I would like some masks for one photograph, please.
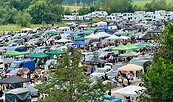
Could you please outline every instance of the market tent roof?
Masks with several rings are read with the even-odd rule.
[[[63,54],[64,52],[65,51],[53,50],[51,51],[46,53],[46,54],[51,55],[59,54]]]
[[[139,40],[151,40],[151,39],[146,33],[143,37],[136,39]]]
[[[82,41],[87,39],[85,38],[79,37],[75,39],[72,40],[75,41]]]
[[[106,32],[110,34],[112,34],[118,31],[116,30],[111,29],[106,31]]]
[[[95,34],[97,36],[101,38],[106,37],[112,36],[111,35],[105,32],[99,32]]]
[[[57,42],[68,42],[72,40],[65,39],[61,39],[56,41]]]
[[[110,49],[113,51],[124,51],[131,50],[131,49],[127,47],[122,44],[117,47]]]
[[[139,95],[136,93],[136,92],[140,90],[145,89],[144,87],[134,86],[129,86],[122,88],[111,92],[114,94],[116,93],[121,94],[127,96],[135,97]]]
[[[158,26],[165,25],[163,23],[159,22],[158,22],[155,24],[154,25]]]
[[[84,38],[91,39],[98,39],[99,37],[92,33],[92,34],[89,35],[84,37]]]
[[[14,51],[11,51],[4,53],[1,55],[13,56],[24,55],[24,53],[22,52]]]
[[[99,28],[99,30],[108,30],[108,26],[103,27]]]
[[[109,37],[105,39],[120,39],[122,38],[115,35],[112,35]]]
[[[118,55],[120,56],[123,57],[132,57],[140,55],[140,53],[132,52],[127,52],[123,54]]]
[[[3,62],[5,63],[3,64],[9,64],[15,61],[15,60],[9,58],[5,58]]]
[[[96,31],[98,30],[93,28],[89,28],[85,31]]]
[[[25,36],[21,36],[20,38],[27,39],[33,38],[32,37],[28,35],[23,35]]]
[[[13,76],[15,75],[11,76],[7,78],[0,80],[0,84],[15,84],[20,83],[29,82],[30,80],[31,79],[27,79],[19,76]]]
[[[137,43],[132,45],[139,47],[140,48],[153,47],[153,44],[145,43]]]
[[[28,31],[33,29],[30,28],[25,28],[20,31]]]
[[[5,93],[5,102],[27,102],[27,101],[29,94],[29,90],[26,88],[18,88],[10,90],[9,91]]]
[[[87,43],[80,41],[78,41],[72,44],[73,45],[86,45]]]
[[[161,33],[161,29],[153,29],[155,30],[148,31],[148,33]]]
[[[51,31],[46,31],[45,34],[58,34],[58,32],[54,30],[49,30]]]
[[[133,64],[129,64],[125,65],[117,69],[117,71],[132,71],[137,72],[135,71],[143,70],[143,67]]]
[[[120,36],[122,40],[123,39],[130,39],[130,37],[126,36]]]
[[[136,46],[135,46],[130,43],[129,43],[125,46],[133,50],[138,49],[140,48]]]
[[[103,96],[109,99],[106,99],[102,101],[104,102],[122,102],[122,99],[120,98],[114,97],[111,99],[112,96],[106,94],[106,95]],[[102,98],[103,97],[99,98],[102,99]]]
[[[74,32],[72,31],[67,31],[62,34],[74,34]]]
[[[37,53],[32,55],[27,57],[28,58],[38,58],[40,59],[50,56],[45,54],[40,53]]]
[[[173,22],[173,20],[169,20],[171,21],[167,21],[169,22]]]
[[[26,87],[29,91],[31,95],[37,95],[38,93],[38,89],[34,88],[34,85],[26,85]]]

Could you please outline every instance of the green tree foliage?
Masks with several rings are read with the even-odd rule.
[[[166,10],[169,9],[171,5],[168,5],[166,0],[152,0],[150,3],[146,3],[145,6],[146,10],[149,11],[161,10],[165,10],[164,9]]]
[[[66,15],[70,15],[71,14],[71,10],[67,7],[64,11],[65,16]]]
[[[16,10],[18,9],[8,7],[8,6],[4,7],[0,7],[0,20],[1,24],[4,24],[15,23],[15,21],[14,17],[18,11]]]
[[[62,62],[61,64],[58,59],[58,62],[59,64],[56,69],[54,74],[52,74],[51,79],[47,82],[43,82],[43,84],[36,87],[39,89],[40,92],[50,95],[43,100],[38,100],[41,102],[78,102],[82,102],[91,100],[95,102],[99,102],[103,101],[98,98],[102,96],[103,96],[103,99],[105,99],[104,97],[105,91],[109,89],[110,87],[110,85],[108,83],[105,87],[99,80],[97,84],[97,85],[90,86],[91,83],[88,78],[88,77],[85,76],[83,72],[86,67],[78,67],[78,65],[81,60],[81,52],[78,50],[76,50],[74,54],[74,58],[71,60],[69,52],[65,52],[63,56]]]
[[[62,12],[63,14],[63,9],[61,5],[50,6],[46,1],[38,1],[34,4],[29,6],[29,8],[25,11],[29,12],[32,17],[33,17],[32,22],[32,23],[36,24],[40,24],[43,22],[41,21],[46,21],[47,23],[56,22],[60,21],[61,17]]]
[[[15,16],[15,18],[16,24],[21,26],[22,27],[30,27],[30,22],[32,19],[31,15],[30,14],[26,12],[20,12],[22,11],[18,12]]]
[[[90,9],[84,6],[78,10],[79,15],[84,15],[90,13]]]
[[[154,49],[154,60],[152,65],[149,69],[148,67],[148,72],[144,74],[143,79],[144,83],[144,87],[146,87],[146,91],[144,91],[145,95],[147,95],[147,97],[142,95],[141,101],[142,100],[144,100],[150,102],[156,102],[154,101],[163,102],[172,102],[173,100],[173,81],[172,83],[173,79],[173,43],[173,23],[169,24],[165,32],[163,32],[159,39],[156,40],[156,43],[160,45],[155,48]]]
[[[105,0],[105,2],[103,6],[104,6],[104,10],[105,10],[109,13],[115,13],[115,12],[119,13],[120,11],[120,13],[129,12],[133,12],[133,8],[132,4],[130,0]]]

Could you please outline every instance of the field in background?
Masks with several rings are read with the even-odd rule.
[[[64,8],[68,8],[67,7],[72,11],[77,11],[81,8],[83,7],[81,6],[63,6]]]
[[[150,0],[148,1],[133,1],[133,5],[137,5],[139,7],[144,7],[147,2],[150,3],[148,2],[152,2]]]
[[[9,24],[7,25],[0,25],[0,34],[4,33],[2,32],[7,32],[12,30],[13,31],[22,31],[20,30],[28,27],[21,27],[15,24]],[[85,21],[61,21],[63,22],[54,25],[54,26],[61,27],[65,25],[69,22],[72,22],[79,23],[79,24]],[[91,24],[101,21],[106,21],[106,19],[104,18],[93,18],[93,20],[89,22],[86,23]],[[44,25],[40,24],[31,24],[31,28],[30,26],[31,29],[36,28],[42,27]]]

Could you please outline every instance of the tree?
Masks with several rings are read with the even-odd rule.
[[[45,1],[38,1],[32,5],[30,5],[28,9],[25,11],[29,12],[32,17],[33,17],[32,22],[32,23],[36,24],[40,24],[43,22],[41,21],[46,21],[46,23],[58,22],[61,21],[61,16],[63,13],[63,7],[60,5],[54,5],[54,6],[49,4]]]
[[[57,64],[58,63],[57,69],[56,69],[54,74],[52,74],[51,79],[47,82],[43,82],[43,84],[36,87],[39,89],[39,92],[44,93],[50,95],[43,100],[39,100],[42,102],[50,102],[50,101],[54,102],[58,101],[60,102],[64,101],[63,102],[67,101],[72,102],[80,101],[79,102],[87,101],[91,100],[97,102],[101,101],[99,97],[103,96],[101,97],[104,99],[105,99],[104,95],[106,90],[107,90],[112,87],[108,84],[105,87],[99,80],[97,84],[97,85],[90,86],[91,83],[87,77],[85,76],[83,72],[86,68],[85,66],[83,67],[79,67],[78,65],[81,60],[81,53],[79,50],[75,50],[74,57],[71,61],[70,56],[71,56],[68,51],[64,53],[62,60],[62,63],[59,62],[59,59],[56,60],[58,60]],[[58,56],[57,58],[59,58]],[[58,86],[58,90],[57,88]]]
[[[71,14],[71,10],[67,7],[64,11],[65,16],[66,15],[70,15]]]
[[[90,9],[84,6],[78,10],[79,15],[84,15],[90,13]]]
[[[30,22],[32,19],[31,15],[30,14],[26,12],[20,12],[22,11],[18,12],[15,16],[16,24],[21,26],[22,27],[29,27],[30,26]]]
[[[154,56],[152,65],[148,70],[143,76],[143,82],[144,82],[143,86],[147,88],[146,89],[141,96],[141,102],[142,100],[150,102],[158,101],[161,102],[172,102],[173,100],[173,81],[172,83],[173,79],[173,42],[173,25],[172,23],[168,25],[165,32],[163,32],[161,36],[160,35],[156,41],[157,46],[154,49],[153,47],[154,52]],[[148,96],[147,97],[145,96],[144,95],[144,94]]]

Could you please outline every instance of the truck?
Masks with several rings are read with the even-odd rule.
[[[11,64],[9,68],[8,67],[8,72],[14,69],[19,68],[28,68],[30,71],[34,71],[35,69],[35,61],[33,60],[26,59],[19,61],[15,61],[12,63]]]

